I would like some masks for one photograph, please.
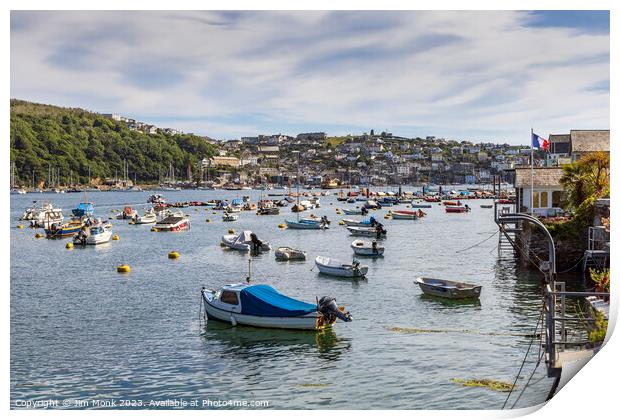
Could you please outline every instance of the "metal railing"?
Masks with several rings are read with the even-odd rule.
[[[609,241],[609,234],[603,226],[593,226],[588,228],[588,250],[607,250],[607,244]]]

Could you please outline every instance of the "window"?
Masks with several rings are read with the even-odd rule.
[[[232,291],[222,291],[220,298],[221,302],[233,305],[237,305],[238,303],[238,298],[236,293]]]
[[[533,195],[533,208],[539,208],[540,206],[540,193],[538,192],[534,192]]]
[[[542,191],[540,197],[540,207],[547,208],[545,207],[549,207],[548,204],[548,192],[546,191]]]
[[[561,205],[563,191],[553,191],[552,194],[552,207],[560,207]]]

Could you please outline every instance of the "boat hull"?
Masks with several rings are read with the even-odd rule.
[[[303,222],[289,221],[287,219],[286,224],[289,229],[297,229],[316,230],[320,230],[325,228],[320,224],[318,223]]]
[[[481,292],[482,286],[478,286],[451,281],[442,281],[440,280],[436,282],[426,280],[422,278],[418,278],[416,281],[423,293],[433,296],[450,299],[472,299],[479,298]],[[457,287],[456,284],[461,284],[465,287]]]
[[[377,237],[377,233],[375,229],[369,229],[351,226],[347,226],[347,230],[349,231],[351,235],[355,236],[372,237],[376,238]],[[386,237],[386,233],[381,233],[378,238],[384,238]]]

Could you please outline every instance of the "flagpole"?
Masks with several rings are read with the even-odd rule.
[[[534,163],[533,158],[534,160],[533,147],[533,128],[531,128],[530,144],[531,154],[531,187],[530,202],[531,200],[530,212],[532,215],[534,214],[533,209],[534,200],[533,196],[534,188]]]

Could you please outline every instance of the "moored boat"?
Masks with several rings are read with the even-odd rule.
[[[72,214],[76,217],[82,217],[89,216],[87,217],[93,216],[94,212],[94,204],[91,202],[82,202],[84,203],[79,203],[77,207],[76,208],[72,210]]]
[[[133,216],[137,216],[137,212],[129,206],[126,206],[121,213],[117,214],[116,218],[119,219],[130,219],[135,217]]]
[[[103,226],[98,225],[89,227],[84,226],[73,238],[73,243],[80,245],[97,245],[109,242],[112,236],[112,231],[103,227]]]
[[[153,208],[147,210],[144,214],[145,215],[139,216],[136,211],[136,213],[133,218],[132,220],[134,224],[152,224],[157,222],[157,214]]]
[[[325,223],[318,221],[306,219],[301,219],[296,221],[287,220],[285,221],[287,228],[291,229],[314,230],[327,229],[330,227]]]
[[[368,266],[362,266],[359,262],[354,260],[351,264],[346,264],[324,256],[317,256],[314,263],[321,273],[333,276],[342,277],[364,277],[368,271]]]
[[[235,234],[223,235],[221,240],[224,245],[232,249],[243,251],[249,251],[251,250],[255,252],[268,251],[271,249],[271,245],[267,241],[262,241],[251,231],[244,231],[238,235]]]
[[[343,211],[345,215],[363,215],[365,211],[360,208],[352,209],[347,209],[343,208],[342,211]]]
[[[422,291],[426,294],[434,296],[452,299],[479,298],[482,286],[479,286],[462,282],[423,277],[417,277],[416,282]]]
[[[49,239],[54,239],[61,238],[74,235],[80,231],[83,225],[82,220],[78,219],[74,219],[69,222],[64,224],[52,224],[47,228],[45,229],[46,237]]]
[[[211,319],[229,323],[233,325],[247,325],[257,327],[287,329],[314,330],[321,330],[334,324],[338,318],[345,322],[353,321],[351,315],[342,308],[338,307],[334,298],[328,297],[322,297],[315,305],[294,299],[280,293],[270,286],[262,284],[258,285],[242,284],[230,284],[224,286],[217,291],[202,289],[201,294],[206,316]]]
[[[361,220],[345,219],[342,220],[346,226],[367,227],[371,227],[375,226],[377,222],[373,215],[372,217],[371,215],[368,219]]]
[[[385,238],[387,235],[387,231],[380,226],[372,227],[368,227],[346,226],[347,230],[354,236],[361,236],[381,238]]]
[[[279,247],[275,252],[275,256],[276,260],[288,261],[289,260],[306,260],[306,252],[301,250],[288,247]]]
[[[392,216],[393,219],[408,220],[416,220],[420,217],[418,212],[416,211],[400,210],[396,210],[391,212]]]
[[[224,213],[222,217],[222,220],[225,222],[237,221],[238,219],[238,215],[236,214],[225,212]]]
[[[444,207],[446,213],[465,213],[469,211],[470,211],[470,209],[468,205],[447,205]]]
[[[369,243],[363,241],[357,240],[351,243],[351,247],[356,255],[365,256],[381,256],[384,254],[385,248],[378,245],[376,241]]]
[[[155,224],[154,229],[157,231],[182,231],[190,229],[191,225],[189,218],[185,216],[182,212],[178,212],[167,216],[162,219]]]

